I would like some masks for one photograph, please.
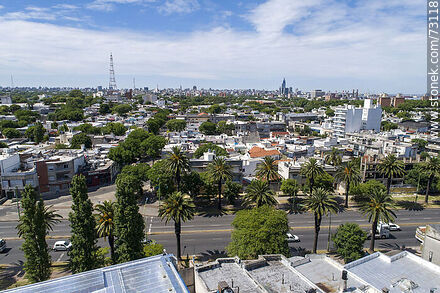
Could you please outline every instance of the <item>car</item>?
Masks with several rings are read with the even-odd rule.
[[[401,230],[400,226],[394,223],[390,222],[389,223],[379,222],[379,224],[387,224],[389,228],[390,231],[401,231]]]
[[[287,242],[300,242],[300,240],[299,236],[291,234],[292,233],[286,233],[286,238]]]
[[[72,246],[71,242],[65,241],[56,241],[53,247],[54,252],[55,251],[67,251],[71,249],[72,247]]]
[[[4,239],[0,239],[0,252],[4,252],[6,249],[6,241]]]

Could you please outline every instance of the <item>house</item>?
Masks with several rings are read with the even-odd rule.
[[[422,258],[426,260],[435,264],[440,265],[440,224],[430,224],[426,226],[425,237],[422,245],[421,246],[422,254]]]

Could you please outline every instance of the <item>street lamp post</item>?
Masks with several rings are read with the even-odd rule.
[[[328,252],[330,251],[330,247],[331,233],[331,213],[329,213],[329,223],[328,236],[327,251]]]

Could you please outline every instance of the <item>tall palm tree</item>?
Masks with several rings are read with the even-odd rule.
[[[378,171],[387,178],[387,194],[389,194],[392,181],[393,178],[403,176],[405,172],[404,167],[404,163],[400,160],[395,156],[395,155],[391,154],[387,156],[386,156],[378,166]]]
[[[274,196],[274,192],[270,189],[268,184],[266,181],[258,180],[252,180],[251,184],[246,188],[246,192],[244,198],[245,203],[248,205],[255,203],[257,207],[265,205],[273,206],[277,204],[277,201]]]
[[[433,180],[436,175],[440,174],[440,158],[438,157],[430,157],[427,161],[420,164],[420,171],[426,174],[427,174],[428,178],[425,197],[425,203],[428,203],[428,199],[431,186]]]
[[[280,177],[278,173],[278,168],[275,162],[275,159],[269,156],[268,156],[264,158],[263,162],[258,164],[257,166],[256,173],[256,177],[262,180],[266,180],[270,186],[270,182],[273,181],[279,180]]]
[[[325,157],[325,163],[334,166],[339,166],[342,162],[341,151],[334,147],[333,146],[331,150]]]
[[[345,183],[345,205],[346,209],[348,207],[349,195],[349,190],[351,185],[355,185],[359,183],[361,180],[361,176],[360,171],[358,166],[355,162],[351,161],[350,161],[345,164],[339,167],[335,177],[338,180]]]
[[[320,175],[324,173],[324,169],[323,168],[318,162],[315,158],[310,158],[309,161],[304,164],[301,168],[301,175],[305,176],[309,181],[310,189],[310,195],[312,194],[314,185],[315,178]]]
[[[164,218],[167,224],[170,220],[174,221],[175,232],[177,243],[177,256],[178,260],[181,260],[181,242],[180,238],[181,230],[181,223],[190,220],[194,217],[195,211],[195,206],[191,198],[187,195],[180,192],[175,192],[163,201],[159,208],[159,215],[163,220]]]
[[[393,202],[392,197],[388,193],[381,189],[374,189],[372,193],[369,196],[369,198],[360,208],[364,215],[367,215],[369,222],[371,222],[371,232],[370,252],[374,252],[375,242],[375,234],[379,220],[383,220],[385,222],[391,222],[396,217],[395,213],[391,210]]]
[[[222,185],[223,181],[229,180],[232,179],[231,165],[227,163],[225,158],[221,157],[216,157],[213,161],[213,162],[208,165],[208,170],[209,174],[214,182],[217,182],[218,186],[218,209],[221,210],[221,201]]]
[[[323,216],[329,213],[338,213],[338,204],[334,196],[329,195],[328,191],[322,188],[318,188],[313,191],[311,196],[305,199],[305,206],[309,212],[313,213],[314,217],[314,229],[315,231],[313,249],[313,253],[316,253],[317,249],[318,238],[320,230],[322,219]]]
[[[173,147],[167,159],[168,165],[173,174],[177,184],[177,190],[180,191],[180,187],[181,179],[182,175],[188,171],[189,169],[189,160],[188,158],[181,149],[181,148],[176,146],[174,147]]]
[[[98,237],[108,238],[109,248],[110,246],[110,252],[112,263],[115,263],[114,244],[114,233],[115,225],[114,220],[115,220],[114,216],[115,202],[109,201],[104,201],[104,202],[95,206],[95,209],[98,213],[95,215],[97,223],[96,229],[97,231]]]
[[[53,226],[61,221],[60,219],[62,218],[61,215],[57,214],[57,210],[51,210],[53,206],[44,206],[43,215],[44,219],[44,223],[46,227],[46,231],[53,231]],[[21,222],[17,225],[18,234],[21,238],[24,232],[23,226],[23,222]]]

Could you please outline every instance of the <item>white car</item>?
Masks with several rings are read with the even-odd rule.
[[[294,235],[290,233],[286,233],[286,238],[287,242],[300,242],[300,238],[296,235]]]
[[[70,242],[66,241],[56,241],[53,247],[54,252],[55,251],[67,251],[71,249],[72,248],[72,244]]]
[[[386,224],[389,226],[389,230],[392,231],[401,231],[401,230],[400,226],[394,223],[389,222],[389,223]],[[385,224],[387,223],[379,222],[379,224]]]

